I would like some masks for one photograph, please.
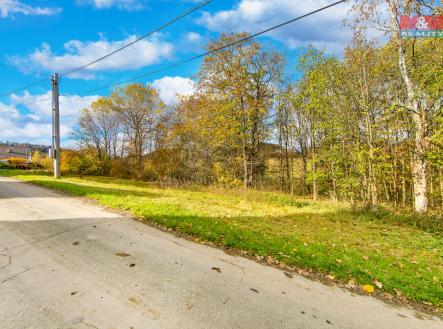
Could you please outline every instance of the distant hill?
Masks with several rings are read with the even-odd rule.
[[[32,154],[37,151],[47,154],[48,152],[49,146],[43,145],[38,145],[27,143],[4,142],[0,142],[0,160],[6,160],[12,158],[20,158],[24,159],[31,160]]]

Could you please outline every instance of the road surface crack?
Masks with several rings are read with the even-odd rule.
[[[12,264],[12,256],[11,256],[4,254],[0,254],[0,256],[2,256],[8,258],[8,263],[1,267],[0,266],[0,271],[4,269],[10,265]]]
[[[98,327],[94,325],[88,323],[84,321],[81,322],[81,323],[88,327],[98,329]]]
[[[34,268],[30,268],[26,269],[20,272],[15,274],[0,282],[0,286],[1,285],[21,275],[33,269]]]
[[[237,264],[231,262],[227,260],[220,258],[216,258],[219,260],[229,264],[233,266],[241,269],[243,274],[242,275],[239,281],[239,285],[242,282],[246,274],[246,269],[243,267]]]

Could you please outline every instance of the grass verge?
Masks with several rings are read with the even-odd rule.
[[[276,193],[249,191],[229,191],[211,188],[198,187],[191,189],[161,188],[147,183],[92,177],[78,178],[72,177],[56,180],[47,176],[8,170],[0,170],[0,175],[15,177],[28,182],[64,191],[70,194],[95,199],[99,204],[115,209],[128,211],[142,220],[189,235],[201,242],[207,242],[242,251],[258,259],[264,259],[276,265],[312,270],[334,281],[340,282],[352,289],[367,285],[374,286],[376,293],[388,299],[408,300],[431,306],[441,311],[443,307],[443,226],[441,220],[430,217],[418,217],[410,215],[394,214],[384,210],[354,210],[344,203],[315,202]]]

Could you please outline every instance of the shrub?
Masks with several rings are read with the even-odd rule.
[[[109,175],[112,177],[125,179],[130,178],[131,174],[130,167],[128,163],[127,159],[117,158],[111,160],[110,165]]]
[[[27,166],[27,162],[26,159],[20,158],[10,158],[9,160],[8,158],[8,163],[13,167],[15,168],[22,169],[26,167]]]

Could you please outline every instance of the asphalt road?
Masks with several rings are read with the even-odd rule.
[[[42,188],[25,184],[9,178],[0,178],[0,329],[54,329],[77,328],[122,329],[163,328],[196,329],[273,328],[355,328],[424,329],[443,328],[443,320],[421,314],[413,310],[389,305],[370,297],[360,296],[294,275],[292,279],[279,270],[258,264],[245,258],[228,255],[222,251],[182,239],[74,198],[70,198]]]

